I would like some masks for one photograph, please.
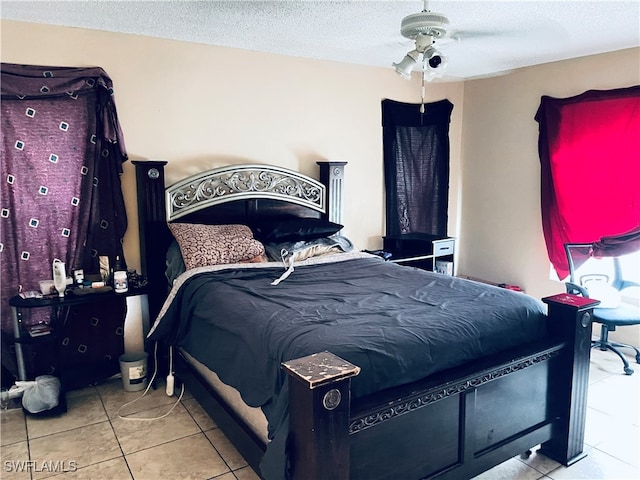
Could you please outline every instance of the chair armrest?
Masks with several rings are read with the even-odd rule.
[[[566,289],[567,293],[582,296],[586,298],[588,298],[589,297],[587,289],[577,284],[570,282],[565,282],[566,286]]]

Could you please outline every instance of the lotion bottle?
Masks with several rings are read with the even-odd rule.
[[[58,293],[59,297],[63,298],[65,294],[66,284],[66,273],[65,264],[61,260],[57,258],[53,260],[52,269],[54,285]]]

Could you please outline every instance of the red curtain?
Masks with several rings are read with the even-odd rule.
[[[640,251],[640,225],[634,229],[621,235],[603,237],[592,245],[593,255],[597,257],[612,256],[619,256],[629,254],[635,252]]]
[[[640,85],[608,91],[588,91],[580,95],[564,99],[543,96],[535,118],[539,125],[539,153],[541,164],[541,199],[543,229],[549,258],[560,278],[565,278],[568,273],[568,264],[563,247],[564,243],[592,243],[606,236],[614,236],[632,231],[640,225]]]

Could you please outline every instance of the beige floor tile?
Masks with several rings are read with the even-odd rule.
[[[539,472],[545,474],[557,468],[562,464],[552,459],[541,454],[537,453],[538,447],[537,448],[532,449],[532,453],[530,457],[526,459],[519,457],[514,457],[518,460],[524,463],[533,468]]]
[[[636,426],[623,426],[621,425],[607,435],[603,441],[596,446],[597,449],[627,463],[636,468],[640,468],[639,455],[640,457],[640,429]]]
[[[260,478],[250,466],[246,466],[233,472],[238,480],[260,480]]]
[[[517,460],[516,458],[513,458],[473,478],[473,480],[512,480],[516,479],[523,480],[536,480],[544,476],[542,473],[524,463]]]
[[[620,372],[616,372],[603,380],[605,382],[612,384],[621,389],[621,391],[633,392],[637,393],[640,388],[640,376],[635,373],[631,375],[625,375]],[[632,366],[636,367],[638,373],[640,373],[640,365],[633,364]]]
[[[639,470],[609,455],[594,448],[587,450],[587,456],[569,467],[562,466],[555,470],[547,474],[547,475],[554,480],[637,480],[640,476]]]
[[[240,469],[248,464],[245,460],[226,437],[220,429],[205,431],[207,437],[232,470]]]
[[[67,412],[54,417],[40,417],[27,415],[27,432],[30,439],[36,438],[92,424],[103,422],[107,419],[106,413],[99,397],[95,389],[78,392],[70,392],[67,396]]]
[[[79,470],[77,464],[73,461],[60,461],[46,460],[44,461],[33,461],[32,478],[38,480],[51,478],[55,476],[63,476]]]
[[[3,410],[0,414],[0,444],[2,446],[27,440],[26,420],[22,409],[12,409],[8,410]]]
[[[599,368],[599,364],[593,362],[593,359],[590,365],[589,378],[589,385],[596,383],[612,375],[612,372]]]
[[[595,446],[604,441],[613,427],[612,424],[613,418],[608,415],[593,408],[587,407],[586,422],[585,428],[584,443],[589,446]]]
[[[131,480],[132,478],[127,464],[123,456],[88,466],[82,468],[74,469],[68,472],[50,477],[53,480],[115,480]]]
[[[612,351],[603,351],[597,348],[591,350],[591,355],[590,374],[598,374],[602,373],[606,375],[625,375],[623,368],[623,364],[619,357]],[[622,349],[623,353],[627,359],[630,365],[630,367],[636,371],[640,371],[640,365],[635,363],[635,355],[630,355],[631,350]]]
[[[0,477],[4,480],[31,480],[31,470],[33,470],[33,466],[29,461],[29,448],[26,440],[21,442],[15,443],[7,445],[3,445],[0,451],[0,460],[2,464],[0,472]]]
[[[45,462],[62,462],[68,465],[72,462],[78,469],[89,465],[122,456],[122,452],[109,421],[104,422],[61,432],[31,440],[29,440],[31,459],[40,463]],[[39,478],[45,478],[51,474],[44,475],[34,475],[34,479]]]
[[[78,397],[80,397],[88,395],[93,395],[97,393],[97,390],[95,386],[89,386],[91,387],[87,387],[80,389],[72,390],[67,392],[66,395],[67,400],[71,398]]]
[[[189,398],[191,399],[182,400],[182,403],[188,411],[192,416],[196,422],[203,431],[207,431],[212,429],[217,428],[217,425],[194,398]]]
[[[231,472],[229,472],[216,477],[212,480],[237,480],[237,477]]]
[[[165,414],[171,406],[166,405],[135,414],[135,418],[142,418],[142,420],[127,420],[116,417],[111,420],[115,432],[125,455],[198,433],[200,433],[200,428],[182,405],[178,404],[167,417],[155,419]],[[155,420],[143,420],[152,418]]]
[[[115,378],[96,387],[102,400],[105,409],[109,418],[114,418],[118,416],[118,412],[125,416],[129,414],[144,411],[155,407],[174,403],[178,399],[175,397],[170,397],[166,395],[164,382],[159,382],[156,389],[150,388],[145,395],[145,390],[134,392],[129,392],[124,390],[121,378]]]
[[[640,388],[640,368],[638,373],[630,376],[626,375],[612,375],[600,381],[589,386],[588,397],[588,406],[613,417],[618,418],[628,424],[640,426]]]
[[[202,433],[194,435],[167,443],[125,456],[135,480],[161,480],[165,479],[202,480],[211,478],[229,471],[224,462]]]

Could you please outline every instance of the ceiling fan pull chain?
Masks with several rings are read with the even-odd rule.
[[[423,61],[423,69],[421,83],[421,98],[420,113],[423,114],[425,113],[425,66]]]

